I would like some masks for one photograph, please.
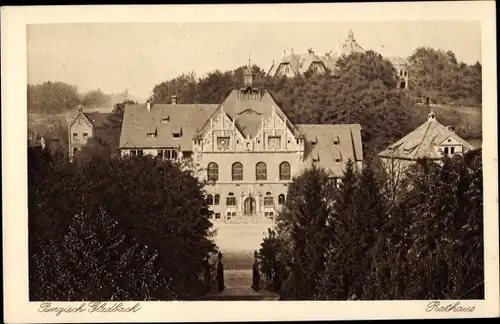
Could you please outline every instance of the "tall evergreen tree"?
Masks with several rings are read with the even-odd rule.
[[[333,185],[326,171],[314,165],[296,178],[289,188],[286,202],[278,220],[283,228],[288,228],[291,245],[292,255],[290,262],[290,285],[293,289],[290,296],[283,296],[283,298],[302,299],[310,299],[314,298],[316,288],[317,274],[323,271],[327,240],[326,233],[326,222],[331,210],[331,199],[333,192]]]

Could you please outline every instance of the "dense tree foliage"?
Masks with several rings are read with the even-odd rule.
[[[325,226],[331,207],[329,200],[325,198],[330,196],[333,189],[333,183],[329,180],[325,171],[318,167],[314,166],[295,179],[288,190],[286,202],[277,220],[282,231],[287,233],[280,233],[289,238],[288,253],[291,257],[287,265],[290,270],[290,277],[287,283],[291,299],[303,299],[315,293],[317,274],[323,270],[324,260],[324,247],[327,241]]]
[[[364,147],[374,152],[379,151],[411,130],[412,102],[403,90],[395,88],[395,76],[394,67],[379,54],[369,51],[362,54],[357,53],[345,56],[338,60],[338,72],[337,76],[318,74],[311,74],[290,79],[286,78],[280,78],[268,81],[268,87],[280,106],[295,123],[314,124],[334,124],[361,123]]]
[[[410,91],[416,96],[424,96],[429,97],[434,101],[438,103],[455,103],[469,105],[473,104],[480,105],[482,96],[482,65],[478,62],[472,65],[468,65],[463,62],[459,62],[452,51],[447,51],[425,47],[418,47],[409,58]]]
[[[86,108],[111,108],[115,103],[119,103],[128,100],[132,99],[127,90],[121,93],[105,93],[99,89],[88,91],[82,94],[76,86],[62,82],[52,82],[48,81],[40,84],[29,84],[27,88],[27,103],[28,111],[32,113],[43,114],[58,114],[70,112],[80,105]]]
[[[205,288],[200,279],[204,262],[215,248],[211,238],[211,224],[208,218],[209,212],[201,185],[188,171],[182,171],[177,165],[148,158],[113,159],[93,154],[79,156],[74,163],[70,163],[47,152],[28,149],[29,243],[30,265],[29,272],[30,300],[158,300],[189,299],[203,294]]]
[[[186,104],[220,104],[232,90],[243,85],[243,79],[245,66],[241,66],[234,70],[225,72],[218,70],[211,71],[205,76],[201,78],[196,78],[195,73],[183,74],[175,78],[156,85],[153,89],[150,100],[155,103],[171,103],[172,94],[177,96],[177,103]],[[257,84],[263,78],[265,73],[260,67],[253,65],[252,70],[255,75]]]
[[[369,153],[378,152],[412,130],[425,121],[430,108],[415,106],[414,102],[422,96],[428,96],[435,102],[441,103],[481,104],[481,65],[477,63],[471,66],[458,61],[453,53],[424,47],[416,49],[408,60],[410,73],[410,91],[396,88],[395,67],[377,52],[354,53],[340,58],[336,63],[336,77],[312,73],[291,78],[283,77],[268,78],[262,69],[254,65],[253,70],[257,77],[253,85],[269,90],[279,105],[295,123],[313,124],[360,123],[363,129],[363,137],[364,147]],[[221,103],[232,89],[240,87],[243,83],[244,65],[232,71],[225,71],[216,70],[199,79],[193,74],[183,75],[155,86],[151,99],[155,102],[170,103],[172,94],[176,94],[179,103]],[[467,114],[447,112],[444,118],[446,123],[457,125],[457,133],[465,138],[480,137],[481,127],[470,122]]]
[[[27,90],[27,103],[28,111],[39,113],[59,113],[69,111],[81,103],[80,95],[76,86],[67,84],[62,82],[49,82],[51,81],[35,85],[28,85]]]
[[[81,104],[86,107],[96,108],[100,108],[109,106],[111,103],[111,96],[102,92],[100,89],[96,89],[98,90],[93,90],[89,91],[82,95],[82,97]]]
[[[396,299],[484,299],[483,216],[482,169],[481,151],[473,151],[450,158],[445,158],[441,164],[423,160],[408,169],[406,176],[408,180],[407,190],[402,191],[395,200],[385,194],[383,182],[387,179],[374,163],[367,164],[360,173],[355,173],[351,162],[346,168],[342,182],[333,190],[317,191],[328,183],[324,171],[307,171],[293,180],[306,189],[296,192],[291,185],[286,206],[278,218],[288,220],[279,222],[276,230],[264,239],[259,256],[262,260],[261,272],[268,281],[276,276],[276,269],[285,269],[278,273],[284,284],[277,289],[283,299],[319,299],[336,300],[359,299],[369,300]],[[312,191],[321,198],[311,199]]]

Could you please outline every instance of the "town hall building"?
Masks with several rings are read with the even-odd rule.
[[[294,125],[275,101],[269,92],[253,86],[254,75],[249,66],[245,72],[244,87],[232,91],[220,105],[200,104],[177,104],[174,99],[172,104],[156,104],[150,103],[125,106],[120,142],[121,156],[151,155],[164,159],[187,160],[194,162],[199,180],[206,180],[207,197],[215,222],[230,222],[244,219],[267,220],[272,221],[280,207],[285,203],[287,190],[294,176],[313,164],[323,167],[329,172],[333,181],[342,177],[347,160],[352,160],[358,170],[362,167],[363,157],[361,137],[361,128],[359,124],[332,125]]]

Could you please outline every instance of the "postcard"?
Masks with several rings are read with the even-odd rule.
[[[2,150],[5,323],[294,321],[307,320],[464,318],[499,317],[497,107],[495,3],[491,1],[447,2],[232,5],[2,7]]]

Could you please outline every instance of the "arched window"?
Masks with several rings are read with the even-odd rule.
[[[267,167],[265,163],[264,162],[260,162],[256,164],[256,179],[257,181],[262,180],[267,180]]]
[[[235,181],[242,181],[243,179],[243,165],[239,162],[234,162],[232,166],[232,180]]]
[[[220,197],[220,195],[219,194],[215,194],[214,199],[214,205],[219,205]]]
[[[233,193],[231,191],[229,194],[228,192],[228,197],[226,199],[226,206],[236,206],[236,198],[235,198]]]
[[[287,162],[282,162],[279,167],[280,180],[290,180],[291,178],[291,168],[289,163]]]
[[[284,194],[280,194],[278,197],[278,203],[279,205],[283,205],[285,202],[285,196]]]
[[[211,194],[207,195],[207,198],[206,198],[208,205],[213,205],[213,196]]]
[[[273,207],[274,205],[274,200],[269,191],[264,198],[264,207]]]
[[[212,162],[208,164],[207,173],[207,177],[208,181],[218,181],[218,166],[216,163]]]
[[[78,150],[79,149],[75,147],[73,150],[73,155],[77,154]]]

